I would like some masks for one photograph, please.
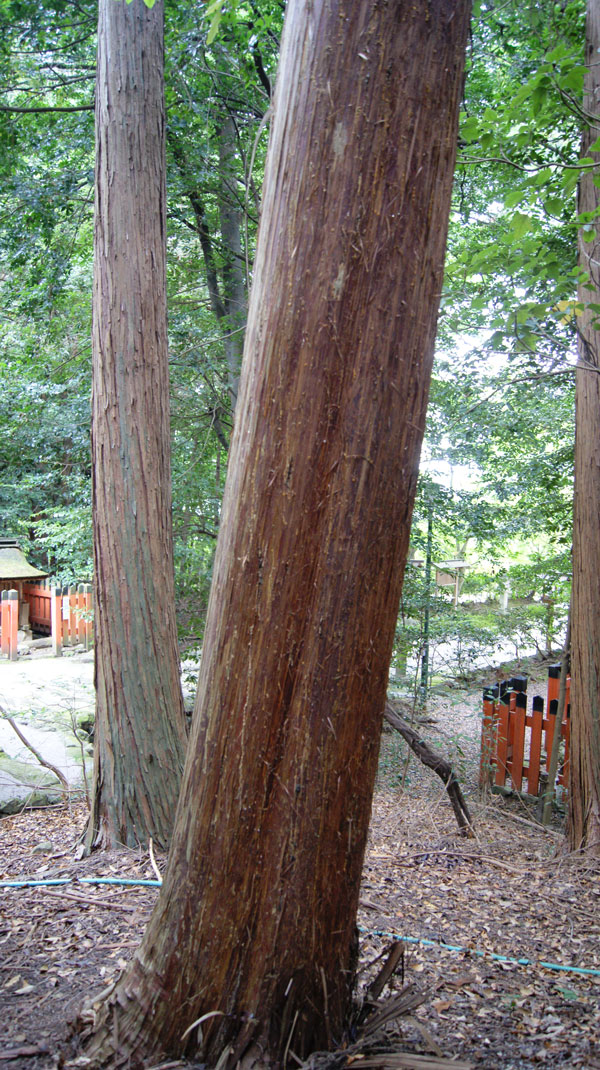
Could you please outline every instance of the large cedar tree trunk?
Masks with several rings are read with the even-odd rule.
[[[190,746],[165,882],[141,946],[114,992],[97,1009],[97,1034],[87,1048],[109,1062],[118,1036],[117,1063],[130,1055],[193,1052],[213,1067],[225,1051],[224,1065],[282,1058],[287,1046],[299,1058],[341,1042],[351,1002],[356,950],[356,910],[376,767],[388,672],[408,542],[441,285],[468,17],[467,2],[429,0],[427,5],[366,0],[294,0],[287,10],[241,383]]]
[[[186,745],[175,622],[172,556],[168,353],[166,330],[164,110],[163,101],[163,6],[161,0],[149,11],[142,0],[100,0],[96,97],[96,200],[94,254],[92,430],[97,715],[94,767],[94,802],[87,838],[88,846],[120,842],[131,845],[151,839],[164,848],[171,835]]]
[[[587,848],[600,855],[600,330],[600,318],[597,311],[600,300],[600,225],[597,218],[593,223],[593,241],[583,241],[584,231],[579,232],[579,265],[589,276],[589,281],[580,287],[579,300],[585,307],[579,319],[579,357],[576,375],[576,426],[571,661],[572,672],[569,839],[572,849]],[[597,116],[584,136],[582,154],[600,162],[600,153],[590,153],[589,146],[600,137],[600,1],[588,0],[586,30],[586,72],[584,90],[584,110],[588,116]],[[600,192],[594,183],[599,172],[597,168],[582,175],[579,187],[579,212],[597,213],[600,206]]]

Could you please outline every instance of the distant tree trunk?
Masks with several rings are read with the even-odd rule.
[[[103,1066],[160,1053],[195,1052],[211,1067],[296,1058],[341,1042],[351,1002],[356,950],[356,914],[388,674],[408,541],[432,358],[451,190],[469,4],[449,0],[429,0],[427,6],[359,0],[295,0],[287,10],[243,368],[205,638],[192,735],[165,883],[141,946],[120,982],[95,1015],[97,1032],[87,1049]]]
[[[228,369],[228,384],[233,410],[237,402],[247,311],[245,276],[242,254],[241,232],[242,214],[238,203],[236,190],[237,178],[235,167],[236,143],[236,129],[232,118],[227,114],[217,130],[221,186],[221,195],[219,205],[223,268],[223,290],[226,319],[226,329],[224,340]]]
[[[97,161],[94,270],[92,427],[97,717],[94,765],[94,798],[87,845],[154,841],[165,848],[172,829],[186,743],[175,623],[171,514],[168,350],[166,332],[164,111],[163,98],[163,4],[159,0],[150,11],[141,0],[100,0],[96,102]]]
[[[211,233],[201,190],[197,184],[197,177],[190,168],[181,138],[171,129],[168,133],[168,142],[174,161],[183,180],[194,217],[194,228],[198,235],[203,255],[210,306],[219,323],[227,366],[227,383],[232,410],[236,407],[247,311],[247,295],[241,236],[242,214],[236,199],[236,133],[234,121],[229,114],[217,123],[216,137],[219,160],[219,208],[220,242],[216,241]]]
[[[576,426],[571,659],[571,724],[569,841],[572,849],[586,848],[600,855],[600,444],[600,337],[597,307],[600,300],[600,223],[592,214],[593,237],[591,241],[583,241],[589,232],[579,230],[579,266],[589,274],[589,281],[579,289],[579,301],[586,306],[578,319],[579,337],[579,357],[576,378]],[[584,110],[588,116],[597,116],[584,135],[582,153],[600,162],[600,153],[590,153],[589,147],[600,135],[600,1],[588,0],[586,30],[586,72],[584,90]],[[600,192],[595,184],[598,168],[583,173],[579,187],[578,212],[597,213],[600,206]]]

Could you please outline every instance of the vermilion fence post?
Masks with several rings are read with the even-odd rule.
[[[492,767],[495,755],[495,705],[493,692],[488,689],[483,691],[483,713],[481,747],[479,778],[479,786],[483,788],[491,783]]]
[[[69,590],[68,586],[62,586],[61,611],[61,623],[62,643],[63,647],[69,645]]]
[[[75,586],[69,586],[68,591],[68,638],[70,645],[76,645],[78,641],[78,627],[77,604],[77,590]]]
[[[85,609],[86,613],[85,620],[85,646],[87,651],[91,647],[93,640],[93,586],[90,584],[85,584]]]
[[[58,657],[62,656],[62,640],[63,632],[62,609],[62,587],[53,587],[51,590],[51,625],[52,649],[54,656]]]
[[[77,643],[81,645],[85,645],[85,601],[84,584],[79,584],[76,589],[76,627]]]
[[[548,671],[547,707],[550,708],[550,702],[559,699],[561,666],[560,664],[550,665]]]
[[[517,791],[522,791],[525,739],[526,713],[526,705],[527,697],[526,692],[516,692],[515,697],[515,707],[511,717],[513,724],[512,740],[513,744],[511,763],[511,775],[512,787]]]
[[[1,642],[0,649],[2,656],[8,657],[9,651],[9,618],[10,610],[8,602],[8,591],[2,589],[0,601],[0,622]]]
[[[495,782],[496,786],[504,786],[508,770],[509,762],[508,758],[509,740],[509,723],[510,713],[508,691],[500,696],[500,700],[497,708],[498,714],[497,745],[496,749],[497,759]]]
[[[19,601],[18,590],[3,590],[1,594],[0,626],[2,634],[1,641],[1,652],[11,660],[16,660],[18,656],[18,627]]]
[[[545,723],[546,727],[545,735],[546,767],[547,772],[549,769],[551,752],[555,729],[561,731],[561,726],[556,724],[558,707],[558,698],[551,698],[548,703],[547,719]]]
[[[530,743],[528,770],[528,794],[537,796],[539,789],[539,779],[541,759],[543,712],[544,704],[542,696],[534,696],[532,705]]]

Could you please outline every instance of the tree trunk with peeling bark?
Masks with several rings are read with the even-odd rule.
[[[142,0],[100,0],[95,124],[97,145],[94,270],[92,427],[96,669],[97,700],[93,806],[86,838],[87,846],[147,842],[150,837],[161,847],[167,847],[175,814],[186,743],[175,620],[171,510],[169,393],[166,305],[165,246],[165,178],[163,76],[163,6],[161,0],[149,11]]]
[[[585,848],[600,856],[600,455],[599,438],[600,416],[600,317],[597,310],[600,302],[600,224],[595,216],[600,206],[600,192],[596,185],[598,169],[584,171],[580,179],[578,205],[579,212],[591,213],[591,230],[579,228],[579,267],[588,274],[588,281],[579,287],[579,300],[584,308],[578,319],[578,363],[576,375],[576,420],[571,659],[571,719],[570,794],[568,836],[573,850]],[[600,0],[588,0],[586,26],[586,71],[584,87],[584,112],[593,118],[583,138],[582,156],[591,156],[599,165],[600,153],[590,151],[590,147],[600,136],[600,68],[598,62],[600,46]]]
[[[452,182],[469,5],[455,0],[430,0],[427,6],[357,0],[295,0],[287,10],[242,375],[188,759],[165,881],[141,946],[118,985],[94,1010],[88,1053],[104,1065],[183,1052],[224,1067],[297,1058],[341,1043],[351,1006],[356,956],[356,915],[389,667],[407,550],[431,367]]]

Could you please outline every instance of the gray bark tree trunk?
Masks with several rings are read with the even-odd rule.
[[[165,882],[141,946],[118,985],[97,1011],[88,1053],[104,1065],[164,1053],[192,1052],[212,1067],[300,1057],[341,1042],[352,999],[356,946],[356,914],[393,639],[407,549],[432,359],[449,209],[469,5],[455,0],[432,0],[425,6],[365,0],[298,0],[288,5],[242,374],[191,740]]]
[[[589,281],[579,288],[579,300],[585,308],[578,320],[579,340],[576,379],[576,423],[571,660],[571,721],[570,794],[568,835],[571,849],[585,848],[600,856],[600,444],[600,318],[589,302],[597,306],[600,301],[600,223],[593,217],[592,241],[582,240],[591,232],[579,231],[579,267],[589,275]],[[600,163],[600,153],[590,153],[589,146],[600,137],[600,1],[588,0],[586,26],[586,73],[584,87],[584,110],[592,119],[583,139],[582,156],[590,156]],[[600,192],[595,184],[599,171],[595,168],[584,173],[580,179],[578,211],[597,213],[600,206]]]
[[[164,107],[163,100],[163,4],[159,0],[150,11],[141,0],[100,0],[96,97],[96,198],[94,255],[92,429],[97,717],[96,722],[93,807],[86,838],[87,846],[147,842],[150,837],[163,848],[168,844],[175,812],[186,743],[175,620],[171,515],[169,386],[166,324]]]

